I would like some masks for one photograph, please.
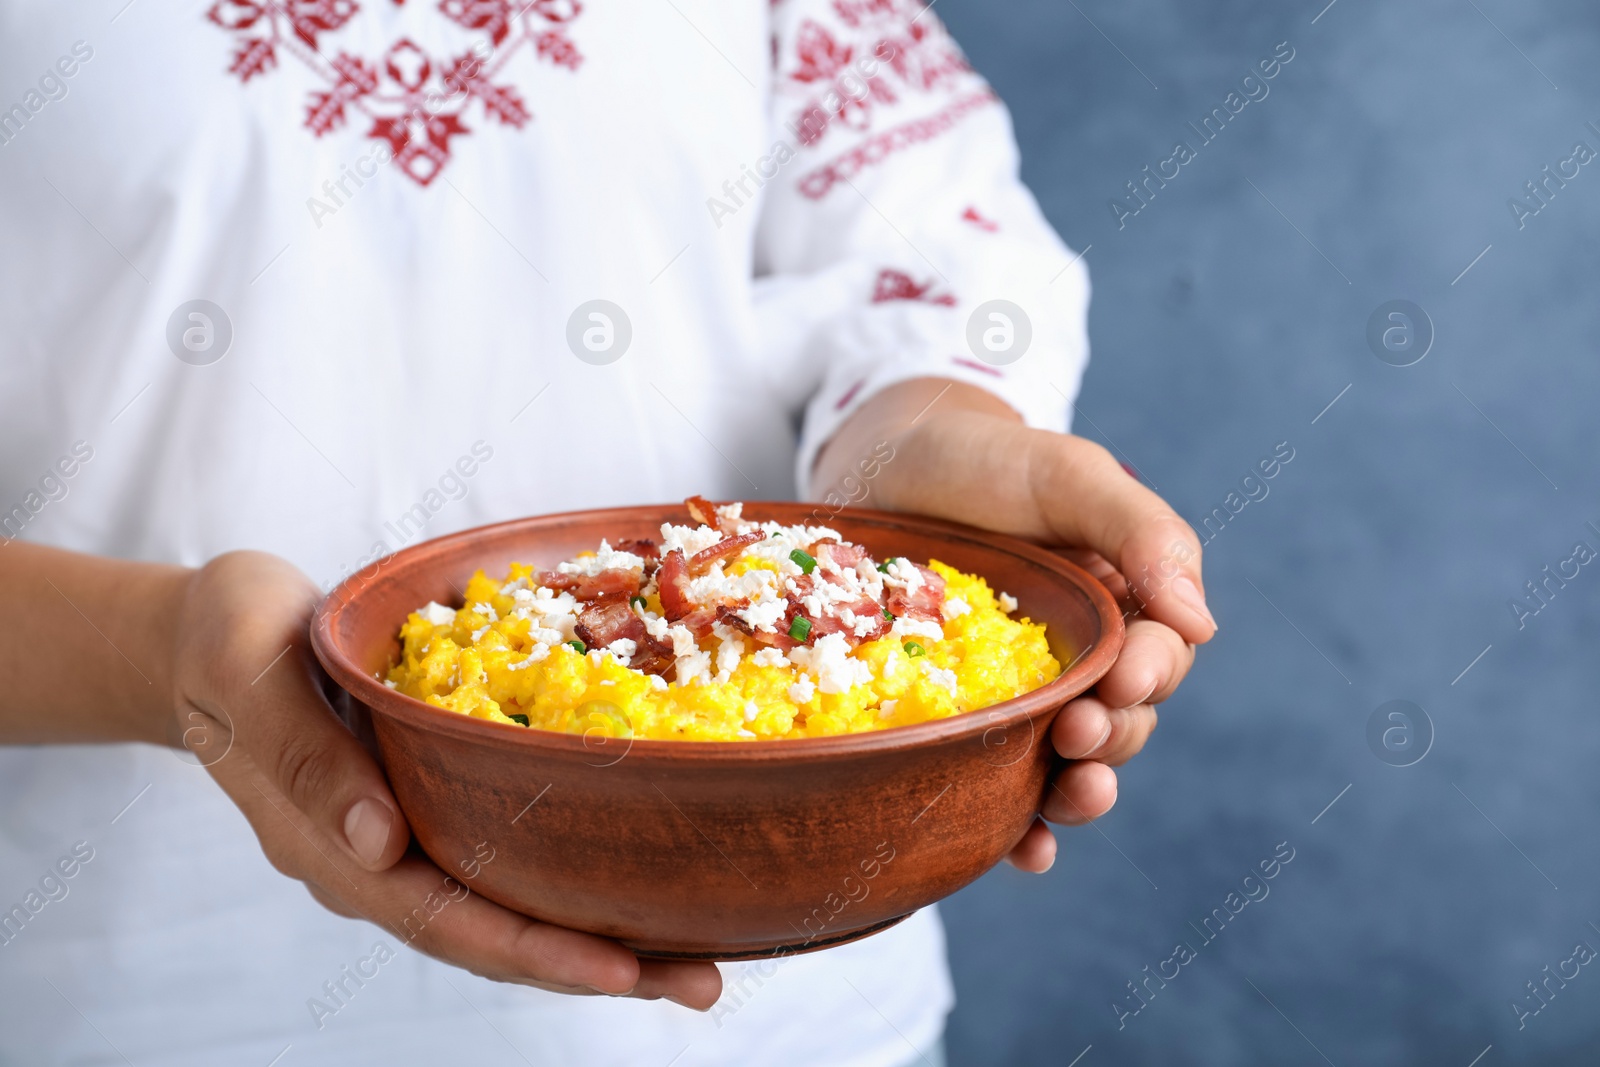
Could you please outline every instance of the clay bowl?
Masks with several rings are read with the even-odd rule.
[[[1022,613],[1045,624],[1053,653],[1069,669],[1039,690],[981,711],[914,726],[832,738],[724,743],[609,739],[541,731],[455,716],[390,690],[379,679],[398,655],[397,630],[410,611],[431,600],[453,605],[474,569],[501,574],[513,560],[548,567],[606,539],[658,536],[661,523],[688,521],[681,506],[632,507],[531,518],[466,531],[402,550],[343,583],[319,607],[311,627],[315,651],[331,677],[369,711],[381,760],[418,843],[437,864],[489,899],[538,919],[620,940],[641,955],[718,960],[755,959],[813,950],[867,936],[966,886],[999,862],[1020,839],[1039,807],[1055,760],[1047,734],[1056,713],[1108,671],[1123,641],[1122,615],[1104,588],[1083,570],[1031,544],[953,524],[903,515],[848,509],[832,515],[802,504],[761,504],[747,508],[753,517],[827,525],[877,554],[941,560],[1016,596]]]

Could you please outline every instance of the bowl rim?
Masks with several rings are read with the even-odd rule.
[[[1084,692],[1104,676],[1120,652],[1126,634],[1122,611],[1106,587],[1081,567],[1049,550],[1014,537],[917,514],[848,507],[830,510],[830,518],[943,535],[971,543],[984,550],[1004,552],[1063,578],[1091,602],[1102,632],[1051,683],[991,706],[937,720],[867,732],[814,738],[726,741],[687,741],[629,738],[624,757],[655,763],[715,762],[719,763],[804,762],[866,756],[957,741],[1030,722]],[[486,746],[523,748],[530,755],[594,756],[596,751],[583,735],[516,726],[449,713],[387,687],[380,679],[363,671],[335,635],[339,615],[392,565],[415,556],[444,554],[490,535],[525,526],[557,526],[575,521],[592,522],[681,509],[681,502],[578,510],[519,518],[470,528],[404,547],[347,577],[318,603],[311,622],[310,638],[316,656],[333,681],[372,712],[428,732]],[[822,506],[794,501],[757,501],[756,507],[817,512]]]

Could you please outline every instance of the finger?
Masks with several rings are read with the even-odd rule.
[[[1069,759],[1095,761],[1111,766],[1119,766],[1140,752],[1157,724],[1157,713],[1152,705],[1142,704],[1129,708],[1109,708],[1097,698],[1087,697],[1072,701],[1058,716],[1052,727],[1052,740],[1058,753]]]
[[[318,900],[341,915],[355,910],[361,917],[381,925],[402,942],[429,955],[492,980],[532,985],[565,993],[596,993],[652,999],[666,997],[701,1010],[709,1008],[721,993],[721,977],[713,963],[639,960],[629,949],[609,939],[537,921],[500,906],[472,891],[471,881],[448,876],[426,858],[410,855],[383,873],[352,870],[347,877],[319,878],[311,891]]]
[[[351,919],[359,919],[364,918],[361,913],[341,899],[323,890],[316,883],[307,882],[303,883],[311,896],[322,906],[329,911],[344,918]]]
[[[1055,553],[1082,568],[1103,584],[1118,602],[1125,615],[1138,611],[1142,605],[1134,601],[1127,581],[1109,560],[1093,550],[1074,548],[1055,548]]]
[[[1158,703],[1172,694],[1194,663],[1194,647],[1169,626],[1149,619],[1135,619],[1127,624],[1125,641],[1117,659],[1095,688],[1095,694],[1110,707],[1127,707],[1142,703]]]
[[[298,639],[280,663],[258,680],[250,713],[234,715],[236,742],[292,806],[305,813],[328,840],[363,869],[384,870],[402,858],[410,838],[409,828],[378,764],[336,715],[322,693],[309,647]]]
[[[721,996],[722,986],[720,972],[715,965],[697,962],[649,959],[641,958],[639,980],[629,996],[636,999],[668,999],[680,1005],[699,1011],[708,1011]]]
[[[1041,874],[1052,868],[1057,852],[1057,843],[1047,824],[1041,819],[1035,818],[1023,837],[1006,858],[1009,863],[1018,869],[1030,873]]]
[[[608,995],[671,996],[697,1007],[709,1007],[720,993],[721,977],[714,964],[693,962],[647,967],[631,952],[615,941],[531,919],[502,907],[474,893],[461,897],[471,884],[445,878],[436,866],[421,858],[408,857],[380,878],[386,883],[379,907],[393,929],[418,949],[489,978],[499,980],[532,980],[564,987],[584,987]]]
[[[1190,642],[1203,643],[1213,635],[1217,626],[1205,602],[1201,572],[1201,546],[1192,528],[1158,496],[1127,474],[1105,448],[1081,438],[1034,431],[1029,452],[1029,470],[1033,495],[1054,538],[1065,544],[1087,547],[1108,559],[1128,582],[1146,617],[1168,624]]]
[[[1040,814],[1048,821],[1068,825],[1080,825],[1103,815],[1114,805],[1117,794],[1116,772],[1101,762],[1082,761],[1070,764],[1057,774],[1046,793]]]

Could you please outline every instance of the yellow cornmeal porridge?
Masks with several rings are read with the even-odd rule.
[[[626,542],[581,555],[548,573],[515,563],[501,581],[476,572],[457,611],[434,603],[412,614],[401,628],[402,656],[386,677],[389,686],[441,709],[493,721],[594,736],[726,741],[827,736],[913,724],[980,709],[1040,687],[1061,673],[1040,625],[1010,616],[1016,601],[992,591],[983,580],[932,560],[925,569],[899,558],[881,564],[828,529],[744,522],[739,504],[714,509],[703,501],[691,514],[713,520],[698,526],[662,526],[663,542]]]

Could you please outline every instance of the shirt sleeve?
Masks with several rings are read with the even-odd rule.
[[[758,321],[765,335],[785,347],[807,390],[795,475],[803,496],[820,446],[872,395],[897,381],[929,377],[957,380],[986,389],[1015,409],[1030,426],[1065,432],[1087,357],[1088,275],[1081,258],[1061,241],[1018,176],[1018,154],[1007,110],[921,0],[779,0],[772,9],[771,149],[751,173],[763,197],[754,246]]]

